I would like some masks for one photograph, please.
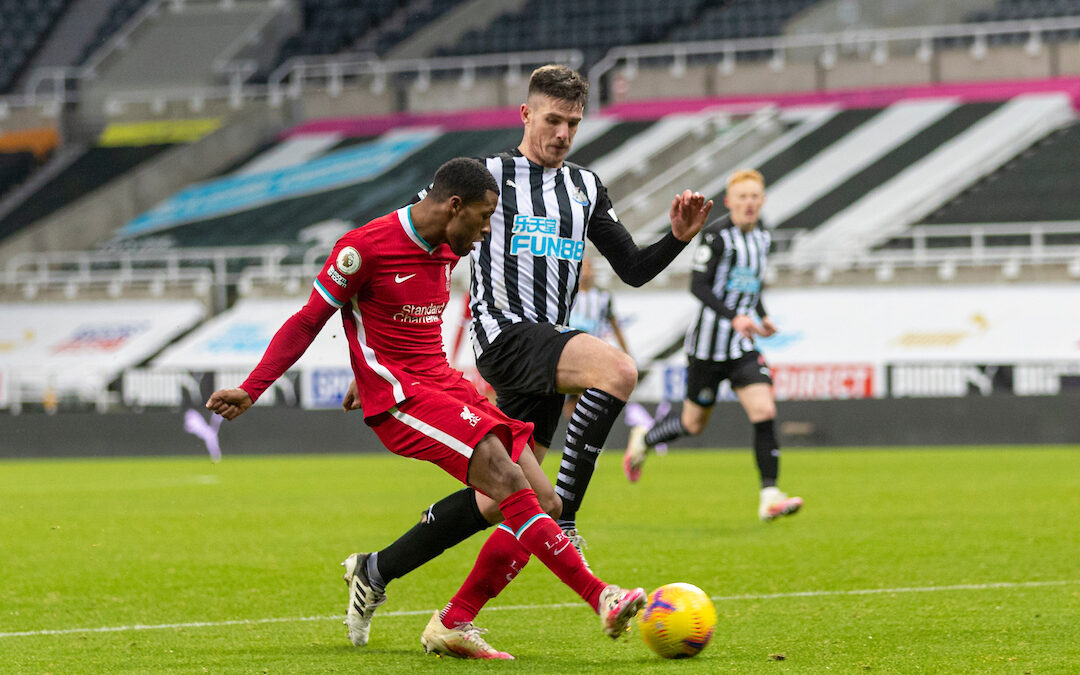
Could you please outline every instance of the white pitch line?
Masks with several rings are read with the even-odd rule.
[[[896,594],[1003,589],[1034,588],[1080,584],[1080,580],[1057,580],[1053,581],[1005,582],[940,586],[807,591],[769,594],[752,594],[710,597],[716,602],[814,597]],[[124,626],[9,632],[0,632],[0,638],[91,633],[101,633],[244,625],[341,620],[341,615],[327,616],[287,617],[175,623],[146,625],[140,624]],[[523,605],[486,607],[485,611],[512,611],[546,609],[583,608],[582,604],[578,602],[537,605]],[[431,609],[380,612],[379,617],[427,615],[435,611]]]

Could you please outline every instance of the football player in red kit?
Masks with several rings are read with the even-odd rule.
[[[472,622],[485,603],[497,595],[522,568],[532,553],[598,612],[604,633],[617,638],[646,600],[642,588],[625,590],[596,578],[549,514],[557,515],[562,504],[532,452],[532,425],[509,418],[477,392],[446,360],[442,339],[442,313],[449,299],[451,269],[490,229],[489,220],[497,205],[498,185],[482,163],[461,157],[441,166],[429,192],[422,201],[376,219],[341,237],[316,280],[308,302],[277,331],[259,364],[238,388],[214,391],[205,407],[229,420],[241,414],[306,351],[327,320],[339,310],[345,329],[363,417],[390,451],[400,455],[429,461],[498,502],[501,522],[484,545],[468,578],[449,603],[432,617],[421,638],[425,651],[464,658],[505,659],[513,657],[488,645]]]

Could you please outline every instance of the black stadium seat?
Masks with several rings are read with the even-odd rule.
[[[18,78],[40,46],[57,20],[66,8],[70,0],[3,0],[0,4],[0,94],[10,93]]]

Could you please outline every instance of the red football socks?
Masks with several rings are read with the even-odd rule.
[[[535,556],[590,605],[594,611],[598,611],[600,594],[606,584],[590,572],[580,555],[555,522],[541,509],[534,491],[530,487],[514,493],[499,504],[505,520],[489,538],[482,549],[472,571],[459,591],[441,613],[443,624],[451,628],[462,622],[472,621],[483,605],[501,591],[524,565],[529,553]],[[506,536],[512,530],[514,537]]]
[[[472,570],[462,586],[442,611],[440,616],[445,626],[451,628],[461,623],[471,622],[487,602],[498,595],[521,570],[528,561],[530,556],[527,550],[520,544],[507,527],[500,525],[491,534],[482,548]]]

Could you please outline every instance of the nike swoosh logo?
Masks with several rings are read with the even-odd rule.
[[[404,276],[400,275],[395,275],[395,282],[399,284],[412,278],[417,275],[415,273]]]
[[[518,189],[518,185],[511,179],[507,179],[505,184],[514,189]]]
[[[570,546],[570,542],[568,541],[560,548],[556,549],[553,551],[553,555],[557,556],[569,546]]]

